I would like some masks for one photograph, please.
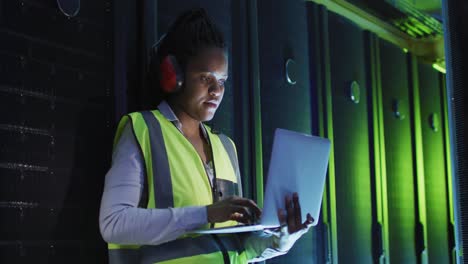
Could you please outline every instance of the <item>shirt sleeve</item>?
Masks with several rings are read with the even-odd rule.
[[[143,189],[144,178],[146,174],[144,170],[143,159],[130,124],[127,123],[122,133],[121,137],[114,150],[112,158],[112,165],[105,177],[105,184],[101,203],[99,221],[101,234],[104,240],[109,243],[120,244],[156,245],[173,240],[186,233],[207,223],[207,216],[206,207],[200,206],[160,209],[137,208]]]
[[[279,251],[275,246],[277,242],[278,238],[273,234],[261,231],[256,232],[246,233],[240,235],[240,238],[245,248],[248,261],[248,263],[258,262],[273,258],[287,253],[287,251]]]

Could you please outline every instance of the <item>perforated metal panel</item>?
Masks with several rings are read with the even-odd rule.
[[[102,263],[105,259],[105,245],[100,236],[98,228],[98,211],[104,175],[109,164],[113,121],[112,62],[112,7],[109,1],[81,1],[81,11],[76,17],[68,18],[59,11],[55,1],[9,1],[1,0],[0,5],[0,202],[0,263],[57,263],[61,262]]]
[[[467,44],[467,36],[468,18],[466,15],[468,11],[468,2],[461,0],[449,0],[447,1],[442,1],[444,22],[444,36],[446,56],[447,72],[447,92],[446,103],[448,112],[450,140],[449,139],[453,176],[453,190],[455,231],[456,247],[457,251],[456,258],[457,263],[466,263],[467,261],[463,252],[468,252],[468,205],[466,201],[468,200],[468,179],[467,175],[468,169],[468,161],[467,156],[468,152],[467,127],[467,102],[468,98],[466,88],[468,83],[467,74],[467,62],[468,56],[466,48]]]

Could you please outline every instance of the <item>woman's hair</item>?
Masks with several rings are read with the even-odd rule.
[[[160,60],[170,53],[175,56],[182,68],[186,67],[187,60],[191,57],[196,56],[203,48],[210,47],[214,47],[225,48],[224,36],[216,25],[211,20],[208,16],[205,10],[201,8],[189,10],[181,14],[171,26],[169,30],[161,41],[156,51]]]
[[[215,24],[211,20],[206,12],[203,8],[196,8],[184,12],[176,19],[159,43],[154,47],[151,55],[148,74],[150,89],[155,89],[159,90],[159,66],[162,60],[169,54],[175,56],[182,70],[185,71],[188,60],[200,53],[203,49],[212,47],[225,48],[225,42],[223,34]]]

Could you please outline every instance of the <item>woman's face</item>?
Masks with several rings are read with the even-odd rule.
[[[185,74],[184,86],[180,93],[174,95],[174,101],[180,109],[192,118],[199,121],[208,121],[212,119],[223,98],[224,90],[224,84],[228,76],[228,58],[224,49],[213,47],[204,49],[196,56],[188,60]]]

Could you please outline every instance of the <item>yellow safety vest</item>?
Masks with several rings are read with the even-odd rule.
[[[146,208],[173,208],[189,206],[205,206],[213,203],[214,197],[227,198],[238,193],[240,182],[237,158],[233,142],[226,136],[221,134],[214,134],[209,127],[205,125],[212,151],[214,168],[216,177],[216,188],[212,188],[201,159],[193,146],[172,123],[165,118],[157,109],[153,111],[136,112],[124,116],[119,124],[114,142],[114,147],[119,139],[126,123],[130,122],[137,141],[143,155],[147,178],[146,184],[148,197]],[[110,264],[142,263],[146,264],[153,263],[176,264],[205,263],[247,263],[246,253],[237,235],[185,235],[177,239],[157,246],[147,245],[126,245],[108,244],[109,252],[109,260]],[[216,227],[236,225],[233,220],[215,225]]]

